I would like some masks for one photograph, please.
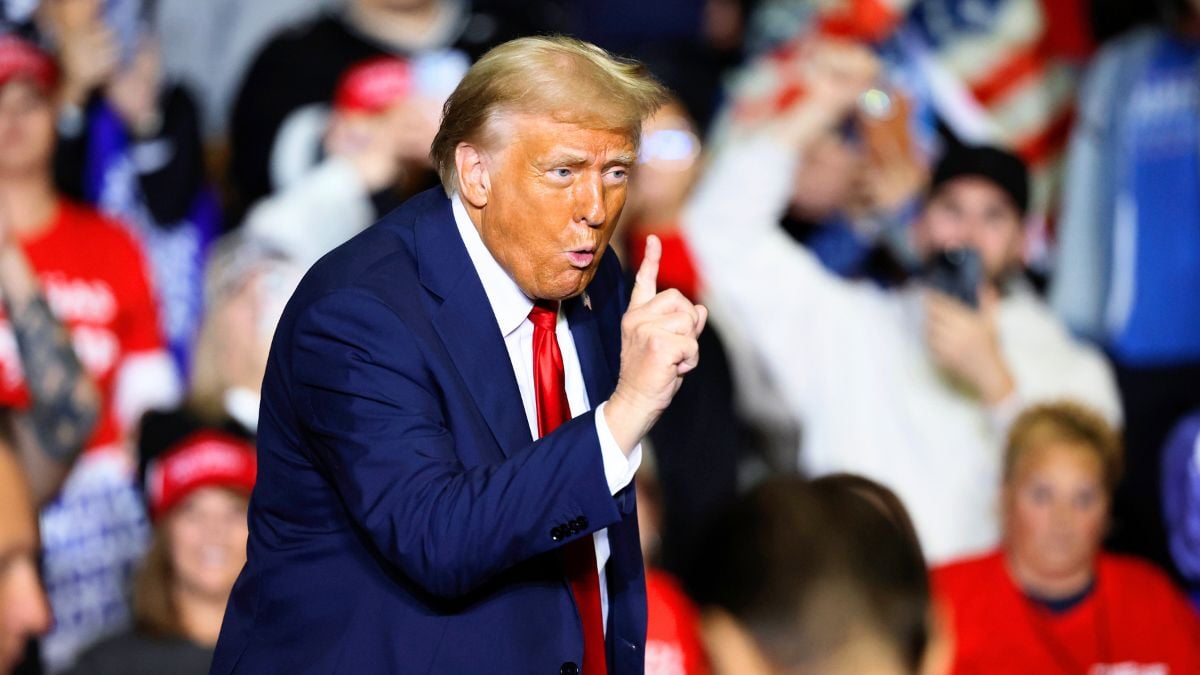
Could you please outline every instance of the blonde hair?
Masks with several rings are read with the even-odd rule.
[[[640,135],[640,125],[666,100],[666,90],[637,62],[617,58],[595,45],[564,36],[538,36],[511,40],[492,49],[473,65],[444,105],[441,125],[432,144],[430,157],[448,195],[455,192],[457,181],[455,158],[457,145],[464,142],[481,142],[495,119],[502,114],[533,114],[594,129],[624,131],[636,142]]]
[[[267,243],[256,240],[239,231],[224,236],[214,243],[206,263],[204,286],[205,313],[194,344],[187,407],[209,423],[219,422],[225,415],[224,394],[230,386],[221,364],[226,357],[227,347],[223,332],[231,329],[223,324],[221,314],[227,303],[246,287],[255,274],[272,265],[287,264],[289,260],[285,254]],[[237,327],[248,330],[253,327]]]
[[[1004,479],[1007,483],[1012,477],[1020,457],[1035,449],[1054,443],[1068,443],[1089,450],[1100,460],[1105,487],[1111,496],[1120,478],[1123,467],[1123,448],[1117,431],[1097,412],[1077,403],[1064,401],[1031,407],[1019,416],[1010,429],[1004,457]]]

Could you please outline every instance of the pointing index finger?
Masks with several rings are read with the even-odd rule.
[[[645,304],[655,297],[657,293],[657,278],[662,250],[661,242],[656,235],[648,235],[646,242],[645,255],[637,273],[630,301],[630,307],[638,307]]]

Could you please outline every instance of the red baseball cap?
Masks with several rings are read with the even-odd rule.
[[[408,61],[395,57],[378,57],[356,64],[346,71],[339,82],[335,93],[334,108],[340,112],[357,112],[376,113],[385,110],[402,98],[410,94],[414,87],[414,79],[411,65]]]
[[[33,43],[12,34],[0,35],[0,87],[15,79],[25,79],[47,92],[53,89],[57,83],[58,75],[58,68],[52,57]]]
[[[189,435],[162,455],[151,460],[146,466],[145,490],[152,520],[156,522],[196,489],[212,486],[228,488],[249,495],[255,484],[257,465],[254,447],[245,439],[209,428]]]

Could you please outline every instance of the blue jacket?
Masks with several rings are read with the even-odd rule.
[[[605,527],[609,532],[607,649],[610,673],[643,673],[646,605],[633,485],[613,497],[607,487],[593,413],[581,415],[538,442],[532,440],[510,361],[485,292],[454,224],[449,200],[437,189],[422,193],[318,262],[305,277],[283,313],[272,346],[263,388],[258,441],[259,477],[250,502],[248,560],[232,592],[214,659],[213,673],[482,673],[515,675],[573,673],[582,661],[582,629],[559,557],[563,544]],[[619,368],[619,325],[625,303],[619,264],[610,250],[589,287],[590,308],[577,298],[564,304],[590,399],[595,405],[611,396]]]

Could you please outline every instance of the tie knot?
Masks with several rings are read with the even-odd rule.
[[[555,328],[559,303],[555,301],[540,300],[535,302],[534,306],[530,312],[529,317],[536,328],[553,331]]]

